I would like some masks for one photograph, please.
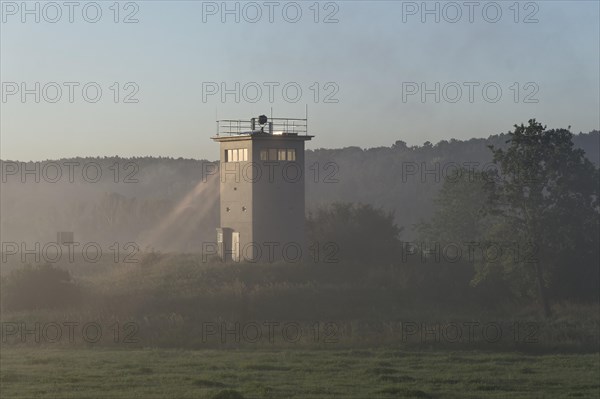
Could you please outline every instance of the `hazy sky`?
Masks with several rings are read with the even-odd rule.
[[[509,130],[513,124],[534,117],[551,127],[571,127],[574,132],[599,129],[600,12],[598,1],[482,2],[426,2],[399,2],[390,1],[286,2],[227,3],[228,15],[222,2],[168,1],[108,2],[75,2],[73,8],[58,3],[27,2],[32,14],[24,11],[21,2],[2,2],[1,38],[1,159],[36,160],[75,156],[144,155],[217,159],[217,145],[208,138],[215,133],[215,118],[246,119],[273,110],[274,116],[303,117],[308,103],[310,133],[316,135],[308,148],[389,145],[399,139],[414,144],[452,138],[484,137]],[[221,99],[221,85],[230,91]],[[429,90],[423,99],[422,89]]]

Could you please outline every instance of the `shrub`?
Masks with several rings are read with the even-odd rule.
[[[34,267],[28,265],[22,268],[14,270],[2,282],[2,305],[5,310],[10,310],[15,311],[60,308],[66,307],[77,302],[80,298],[80,291],[78,286],[74,282],[69,272],[55,267],[50,264],[45,264]]]

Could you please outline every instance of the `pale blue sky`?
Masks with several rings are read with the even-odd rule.
[[[216,159],[218,146],[208,138],[214,133],[216,112],[219,118],[248,118],[274,109],[274,116],[302,116],[308,103],[311,134],[317,135],[308,148],[389,145],[398,139],[413,144],[452,138],[484,137],[509,130],[513,124],[534,117],[551,127],[571,127],[575,132],[599,129],[600,14],[598,1],[548,1],[519,3],[519,23],[514,22],[514,1],[499,2],[503,15],[497,23],[486,22],[482,14],[483,1],[474,12],[474,23],[469,22],[466,6],[458,23],[445,22],[443,13],[438,24],[430,15],[424,24],[419,15],[403,15],[403,10],[410,11],[411,2],[374,1],[336,1],[338,23],[314,23],[313,2],[299,2],[303,13],[298,23],[286,22],[282,14],[283,1],[275,10],[273,24],[265,14],[257,23],[235,22],[230,15],[224,24],[218,15],[202,15],[212,2],[138,1],[137,24],[114,23],[111,2],[100,2],[103,13],[99,23],[88,23],[82,18],[81,7],[75,11],[73,24],[65,14],[57,23],[45,22],[41,11],[39,24],[28,14],[25,24],[4,1],[1,30],[1,78],[6,98],[1,104],[1,159],[36,160],[75,156],[146,155]],[[217,94],[203,101],[202,82],[249,83],[280,82],[271,105],[265,85],[261,101],[236,103],[230,95],[223,104]],[[403,82],[425,83],[433,89],[435,82],[478,82],[473,103],[468,102],[468,88],[463,86],[463,98],[454,104],[442,99],[436,104],[431,94],[423,104],[419,95],[410,96],[403,102]],[[78,82],[73,103],[69,103],[66,86],[58,103],[35,102],[32,94],[22,103],[19,94],[6,96],[7,82],[20,84]],[[112,83],[137,83],[139,103],[113,103]],[[81,85],[96,81],[104,92],[98,103],[87,103],[81,95]],[[297,104],[285,101],[280,87],[294,81],[304,90]],[[487,102],[482,96],[481,86],[494,81],[503,91],[498,103]],[[332,81],[338,86],[337,103],[323,103],[324,85]],[[523,103],[526,94],[537,88],[536,103]],[[336,8],[320,3],[320,20]],[[533,11],[539,23],[523,23],[523,19]],[[320,99],[315,104],[313,82],[321,86]],[[520,83],[519,103],[514,103],[514,82]],[[455,12],[448,7],[446,17],[453,18]],[[132,10],[121,10],[121,19]],[[259,0],[263,13],[269,11]],[[448,3],[440,2],[440,10]]]

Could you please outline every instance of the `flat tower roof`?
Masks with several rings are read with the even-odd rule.
[[[310,140],[313,136],[308,136],[308,119],[288,118],[268,118],[264,115],[246,120],[221,120],[217,121],[217,134],[211,138],[216,141],[229,141],[255,139],[270,139],[274,138],[290,140]]]
[[[307,141],[311,140],[315,136],[308,135],[286,134],[274,134],[262,133],[258,133],[250,134],[228,135],[219,135],[211,137],[212,140],[219,142],[241,141],[254,140],[283,140],[296,141],[300,140]]]

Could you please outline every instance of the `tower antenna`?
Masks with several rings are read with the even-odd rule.
[[[305,130],[306,130],[305,134],[308,134],[308,103],[306,103],[305,106]]]

